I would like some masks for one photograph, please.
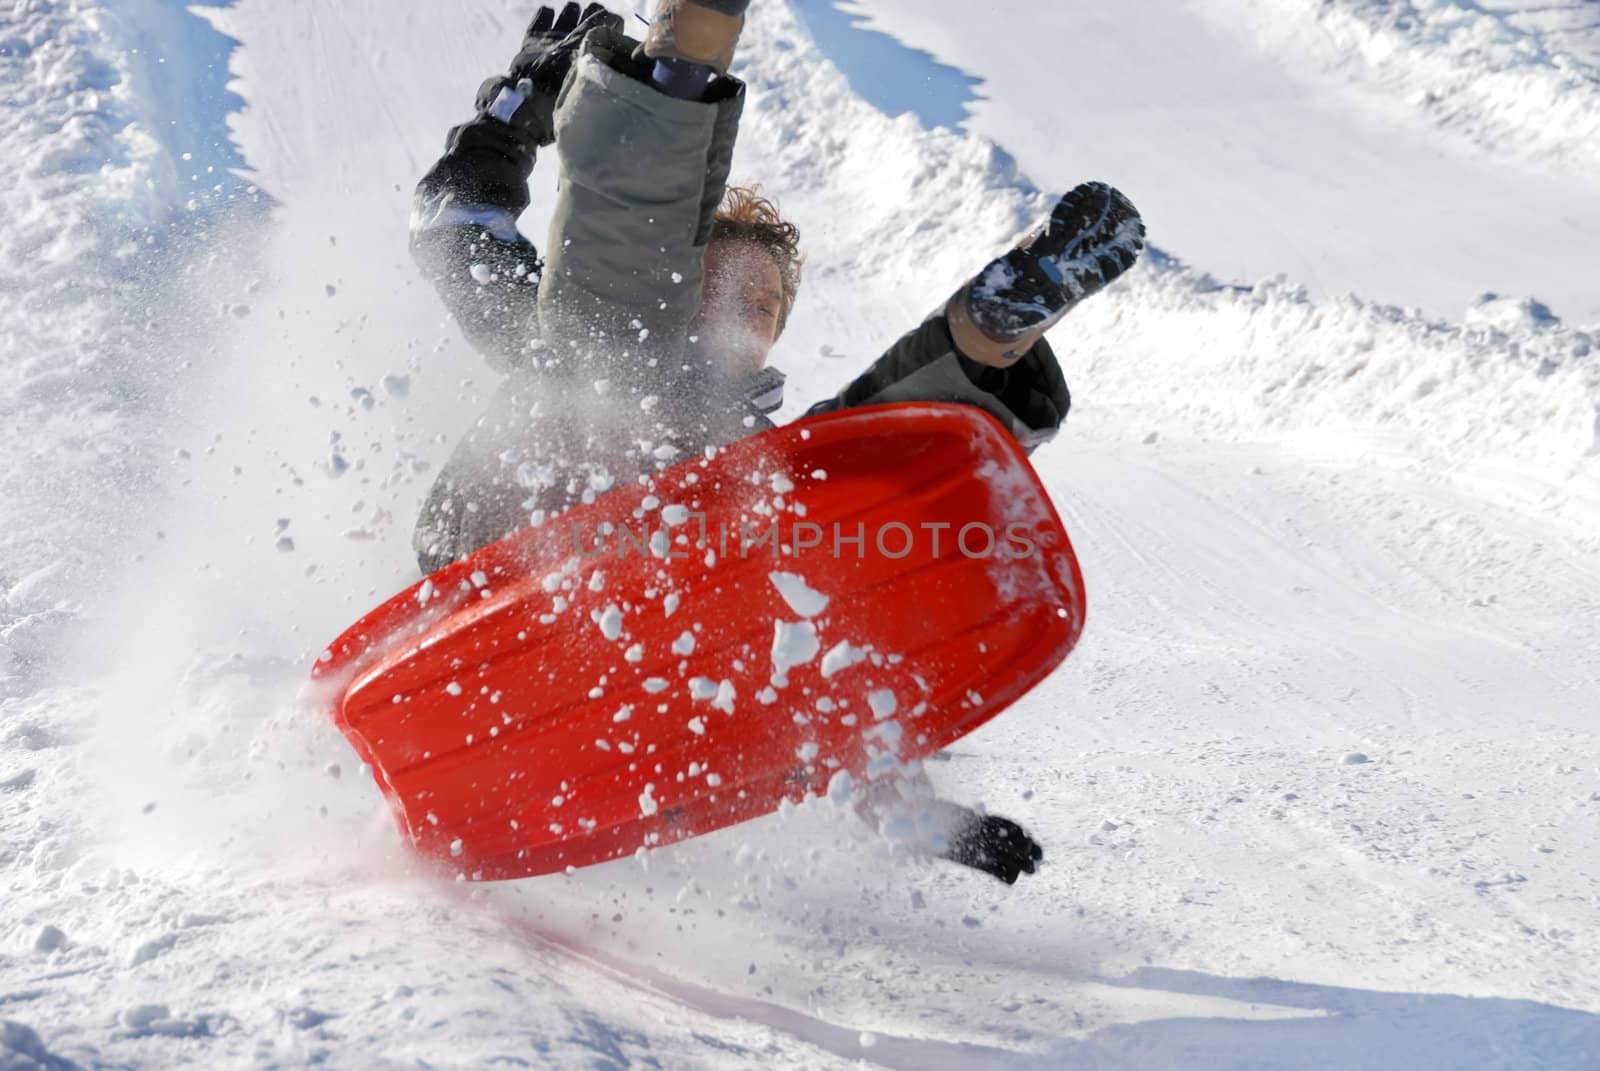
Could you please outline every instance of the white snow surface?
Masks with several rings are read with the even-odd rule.
[[[1052,679],[928,768],[944,795],[1019,820],[1045,844],[1046,866],[1014,887],[906,853],[843,807],[813,805],[586,872],[497,886],[460,885],[410,861],[371,780],[301,684],[325,642],[413,576],[408,530],[426,483],[495,385],[408,262],[408,193],[487,74],[511,56],[530,6],[519,2],[19,0],[0,9],[0,443],[0,644],[0,1068],[198,1067],[903,1068],[1591,1068],[1600,1049],[1600,338],[1600,180],[1595,179],[1599,40],[1591,4],[1226,0],[969,5],[940,0],[757,0],[740,57],[751,91],[734,174],[760,180],[804,230],[808,280],[775,360],[791,374],[789,413],[832,391],[1080,178],[1115,181],[1145,210],[1155,248],[1125,282],[1073,314],[1052,335],[1077,399],[1067,430],[1034,458],[1077,546],[1088,588],[1088,625],[1078,651]],[[940,128],[881,100],[906,83],[964,117]],[[540,238],[554,169],[544,160],[525,229]]]

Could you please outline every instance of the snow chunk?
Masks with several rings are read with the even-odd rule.
[[[771,656],[775,676],[785,677],[790,668],[806,664],[816,657],[820,650],[820,643],[815,626],[809,622],[792,622],[774,621],[774,639]]]
[[[903,736],[903,727],[895,720],[889,720],[880,723],[872,729],[867,731],[867,735],[877,737],[889,751],[898,752]]]
[[[691,631],[685,630],[672,644],[671,649],[674,654],[681,656],[687,656],[693,653],[696,643],[694,635]]]
[[[615,641],[620,637],[622,630],[622,615],[620,609],[614,604],[610,604],[598,618],[598,623],[604,637],[609,641]]]
[[[866,660],[870,653],[870,648],[858,648],[844,640],[830,649],[824,657],[822,664],[822,673],[825,679]]]
[[[638,799],[641,814],[647,817],[655,815],[658,810],[658,802],[653,798],[654,784],[648,783]]]
[[[804,578],[796,574],[779,571],[769,573],[769,578],[793,612],[804,618],[814,617],[823,612],[829,603],[829,598],[817,592],[808,585]]]
[[[897,708],[897,698],[891,689],[880,689],[868,693],[868,703],[876,719],[881,720],[894,714]]]

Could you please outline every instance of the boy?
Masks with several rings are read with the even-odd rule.
[[[508,75],[491,78],[479,89],[477,117],[450,132],[446,152],[419,184],[412,221],[412,251],[470,340],[507,379],[440,474],[422,510],[414,542],[424,573],[672,461],[773,426],[767,415],[781,406],[783,377],[766,363],[793,306],[802,273],[797,230],[752,190],[726,187],[745,86],[727,75],[749,0],[659,0],[643,43],[623,35],[623,21],[598,4],[539,10]],[[1110,187],[1090,182],[1066,194],[1040,229],[988,266],[849,385],[810,412],[899,401],[959,401],[984,407],[1030,450],[1054,435],[1071,402],[1059,366],[1042,334],[1076,304],[1130,268],[1143,246],[1143,226],[1131,203]],[[1016,824],[940,801],[922,801],[921,811],[937,811],[950,858],[1012,882],[1041,858],[1040,849]],[[560,158],[560,189],[542,261],[517,228],[537,150],[553,144]]]

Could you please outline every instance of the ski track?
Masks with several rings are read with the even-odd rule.
[[[1091,175],[1127,184],[1160,246],[1131,278],[1056,332],[1078,406],[1062,437],[1035,457],[1083,559],[1090,626],[1066,668],[931,769],[950,794],[1017,818],[1046,842],[1046,868],[1015,887],[914,859],[825,801],[632,860],[533,882],[461,887],[408,861],[371,784],[299,682],[319,645],[410,577],[409,523],[433,470],[494,385],[410,267],[403,233],[410,187],[515,40],[524,11],[496,0],[440,7],[247,1],[201,6],[22,2],[0,17],[0,69],[22,92],[0,104],[0,149],[31,161],[2,202],[1,385],[13,521],[0,553],[6,683],[0,701],[0,1067],[335,1066],[1086,1068],[1586,1067],[1599,1047],[1600,800],[1593,698],[1600,686],[1599,401],[1589,248],[1600,191],[1562,165],[1580,111],[1512,139],[1465,93],[1430,143],[1431,112],[1374,105],[1370,91],[1464,59],[1436,29],[1476,17],[1468,5],[1430,5],[1377,73],[1274,60],[1207,3],[1028,9],[1041,42],[1076,41],[1078,61],[1040,94],[1037,64],[1002,61],[1001,25],[951,16],[942,2],[875,1],[862,28],[927,51],[904,59],[978,76],[970,134],[881,114],[811,38],[819,0],[763,4],[746,35],[751,96],[735,175],[759,177],[803,226],[811,253],[806,289],[776,360],[792,374],[790,412],[829,392],[1033,219],[1051,188]],[[1581,58],[1586,37],[1565,8],[1516,5],[1504,24]],[[261,199],[216,176],[242,161],[274,205],[270,221],[228,207]],[[1426,209],[1420,268],[1385,244]],[[167,234],[154,261],[126,252],[139,227]],[[1323,5],[1321,22],[1354,26],[1374,5]],[[1227,278],[1288,272],[1252,287],[1225,286],[1170,253]],[[549,206],[548,160],[525,224]],[[1562,207],[1530,222],[1527,201]]]

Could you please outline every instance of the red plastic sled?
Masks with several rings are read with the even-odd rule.
[[[1084,623],[1082,580],[1071,546],[1045,491],[1014,439],[983,411],[964,406],[909,403],[823,415],[732,444],[492,545],[390,599],[346,632],[322,655],[312,675],[335,688],[334,718],[378,780],[411,843],[474,880],[508,879],[593,864],[770,813],[783,802],[823,792],[842,770],[859,783],[900,762],[925,757],[989,720],[1050,673],[1073,648]]]

